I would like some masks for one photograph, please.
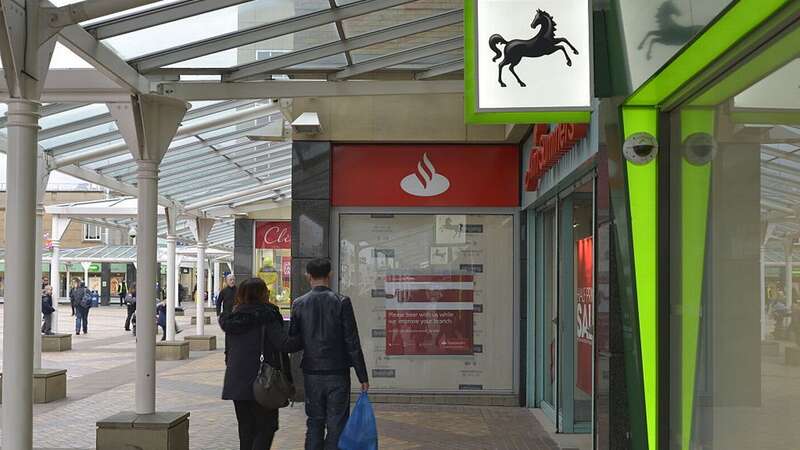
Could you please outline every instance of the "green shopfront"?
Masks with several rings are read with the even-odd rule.
[[[465,1],[465,119],[471,123],[537,124],[523,145],[523,174],[529,166],[528,154],[536,145],[539,128],[546,134],[561,124],[588,125],[586,140],[570,150],[539,179],[537,189],[522,186],[525,250],[523,373],[526,405],[541,410],[558,433],[591,433],[595,449],[676,450],[783,450],[800,448],[800,0],[596,0],[591,3],[592,90],[577,107],[573,90],[549,85],[567,100],[525,110],[500,107],[480,96],[490,92],[520,92],[521,99],[553,76],[543,71],[537,82],[529,69],[548,66],[523,61],[516,70],[492,67],[481,81],[482,65],[493,59],[482,38],[497,28],[481,25],[482,6],[501,0]],[[578,49],[583,48],[567,15],[580,13],[580,8],[569,11],[543,0],[541,7]],[[521,25],[536,29],[541,23],[541,14]],[[564,58],[558,51],[549,62]]]
[[[609,9],[622,26],[622,45],[631,93],[619,101],[619,124],[623,136],[608,138],[609,167],[615,248],[613,264],[620,304],[625,353],[625,400],[629,415],[630,440],[624,448],[608,445],[602,448],[693,450],[795,449],[800,447],[800,281],[795,279],[794,268],[800,261],[800,34],[800,2],[793,0],[627,2],[621,0]],[[649,2],[653,3],[659,29],[638,31],[636,19],[647,12]],[[692,37],[687,44],[666,50],[680,32]],[[646,66],[660,57],[665,60],[656,68]]]

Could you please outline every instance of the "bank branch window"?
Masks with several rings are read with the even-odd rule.
[[[509,391],[513,388],[514,346],[514,220],[512,215],[434,214],[340,214],[339,290],[353,301],[363,348],[374,388],[385,390],[448,392],[481,391]]]

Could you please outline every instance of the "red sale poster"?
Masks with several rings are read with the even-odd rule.
[[[576,383],[577,387],[586,393],[591,395],[593,390],[592,373],[592,364],[593,354],[592,350],[593,338],[593,237],[587,237],[576,242],[576,328],[577,350],[577,378]]]
[[[386,355],[471,355],[473,351],[473,318],[474,274],[451,275],[429,274],[399,275],[387,275],[385,280],[386,302]]]

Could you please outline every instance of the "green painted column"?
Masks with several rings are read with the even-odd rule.
[[[681,144],[682,153],[680,175],[680,216],[681,273],[680,345],[681,377],[680,384],[681,450],[691,450],[699,336],[705,263],[709,197],[712,157],[710,143],[714,133],[715,112],[713,108],[685,108],[680,112]],[[703,145],[687,148],[693,142],[702,141]]]
[[[638,326],[638,343],[640,351],[640,368],[644,398],[647,450],[658,450],[658,385],[658,302],[657,293],[658,271],[658,230],[657,226],[658,208],[658,158],[640,166],[626,161],[627,183],[634,265],[636,302]],[[625,139],[636,133],[646,132],[657,138],[657,126],[658,110],[652,107],[624,107],[622,113]]]

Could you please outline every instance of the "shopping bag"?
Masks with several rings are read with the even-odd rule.
[[[372,407],[369,401],[366,393],[362,392],[359,397],[352,411],[345,427],[340,437],[339,444],[339,450],[378,450],[378,438],[375,418]]]

